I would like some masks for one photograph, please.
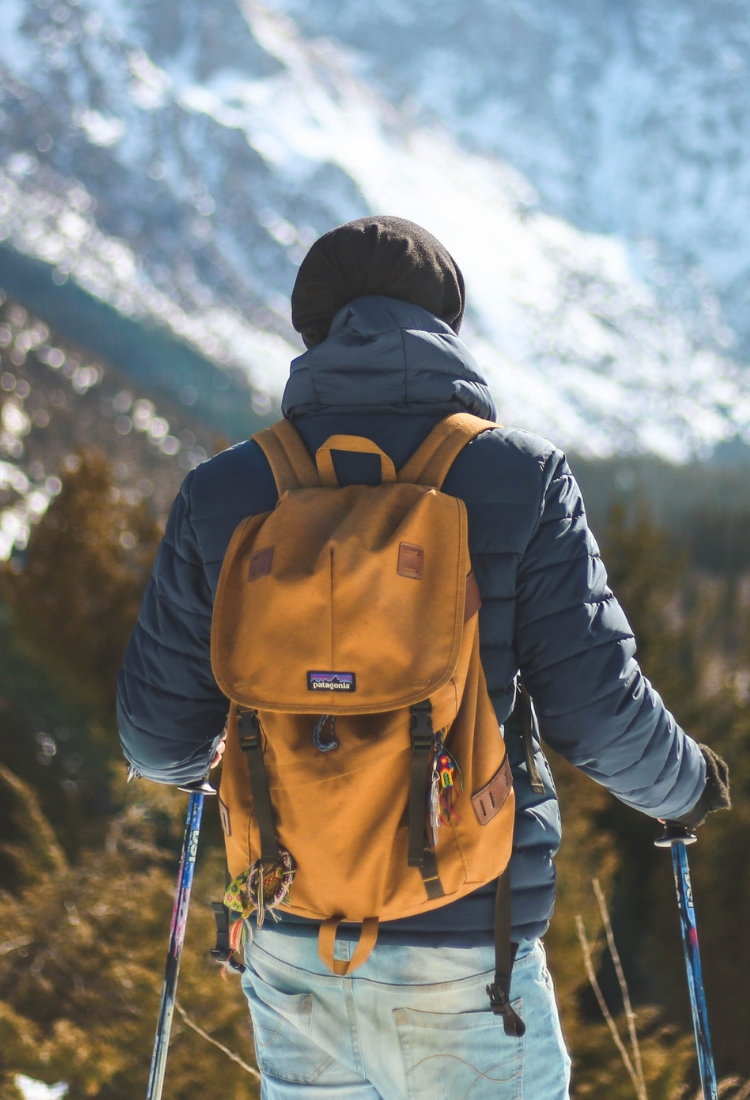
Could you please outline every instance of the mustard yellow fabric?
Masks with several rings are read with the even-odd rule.
[[[270,461],[281,496],[275,511],[246,519],[236,530],[224,562],[213,617],[211,665],[222,691],[233,701],[220,790],[230,874],[241,874],[260,854],[246,762],[238,744],[236,706],[258,710],[279,843],[292,853],[299,869],[283,909],[321,921],[369,922],[368,944],[374,919],[391,920],[447,904],[500,875],[510,858],[514,812],[513,791],[490,821],[480,826],[470,798],[495,776],[505,761],[505,746],[487,692],[480,659],[477,610],[464,622],[469,561],[465,505],[438,490],[456,454],[473,436],[496,425],[462,413],[442,421],[394,481],[377,486],[323,487],[315,466],[289,421],[255,436]],[[444,731],[446,747],[460,765],[463,785],[454,787],[451,820],[440,826],[435,851],[444,896],[429,900],[418,868],[409,867],[407,818],[411,761],[409,705],[430,698],[433,731]],[[308,672],[353,673],[355,691],[308,690]],[[337,749],[322,754],[313,744],[313,729],[320,714],[336,715]],[[398,573],[401,545],[423,550],[421,577]],[[330,440],[321,450],[329,454],[337,446]]]

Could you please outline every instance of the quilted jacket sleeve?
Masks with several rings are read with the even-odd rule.
[[[197,780],[205,775],[226,720],[228,702],[216,685],[210,665],[210,639],[212,600],[190,515],[191,472],[185,480],[172,509],[135,628],[128,645],[118,680],[118,723],[123,753],[145,778],[175,785]]]
[[[688,811],[698,799],[705,784],[705,764],[697,744],[684,734],[636,663],[634,636],[625,616],[607,584],[607,577],[595,540],[589,531],[580,491],[562,454],[556,450],[544,464],[542,501],[538,523],[520,563],[517,584],[516,647],[522,677],[534,699],[544,740],[553,748],[627,804],[653,817],[674,818]]]

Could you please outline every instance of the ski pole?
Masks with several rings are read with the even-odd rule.
[[[655,840],[654,845],[671,849],[687,974],[700,1076],[704,1100],[718,1100],[717,1082],[709,1032],[707,1009],[703,984],[695,913],[686,847],[696,841],[696,835],[684,826],[666,822],[662,835]]]
[[[205,779],[178,789],[190,793],[190,797],[183,842],[164,978],[146,1100],[160,1100],[162,1093],[180,962],[185,933],[188,910],[193,880],[204,798],[208,794],[216,794],[214,789]]]

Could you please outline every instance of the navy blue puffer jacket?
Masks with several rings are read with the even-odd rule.
[[[505,725],[514,704],[514,683],[518,670],[534,699],[543,738],[553,748],[627,804],[653,817],[674,818],[690,810],[705,785],[705,764],[697,745],[684,734],[637,666],[632,632],[609,587],[596,544],[588,528],[580,493],[563,454],[547,441],[518,429],[500,428],[481,434],[458,455],[443,490],[466,501],[470,552],[483,603],[479,620],[483,668],[499,723]],[[125,755],[146,778],[178,784],[203,777],[224,725],[228,704],[212,677],[209,646],[213,600],[225,551],[236,526],[245,516],[272,510],[278,497],[268,463],[258,445],[248,440],[218,455],[189,473],[176,499],[120,676],[118,704],[120,734]],[[332,434],[363,435],[375,441],[400,468],[442,416],[464,409],[491,420],[496,416],[487,386],[464,344],[448,326],[416,305],[369,296],[349,304],[336,315],[329,338],[294,361],[283,404],[312,454]],[[535,758],[546,793],[532,794],[520,739],[509,726],[507,737],[517,796],[517,818],[512,865],[514,937],[531,938],[545,932],[554,901],[554,855],[560,842],[560,819],[550,771],[538,745]],[[383,932],[407,940],[434,933],[469,935],[492,930],[494,888],[490,886],[444,908],[384,926]],[[380,463],[370,455],[337,453],[339,483],[378,483]]]

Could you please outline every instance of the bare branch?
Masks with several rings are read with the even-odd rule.
[[[750,1081],[744,1082],[744,1087],[741,1087],[739,1092],[736,1093],[732,1098],[732,1100],[747,1100],[750,1096]]]
[[[34,937],[29,935],[23,935],[14,939],[0,943],[0,956],[7,954],[11,952],[27,946],[34,942]]]
[[[614,965],[621,991],[638,1080],[640,1084],[639,1100],[647,1100],[647,1095],[639,1044],[635,1027],[636,1019],[629,996],[629,992],[621,962],[614,938],[608,908],[598,878],[594,878],[592,882],[594,891],[598,902],[610,952]]]
[[[638,1079],[631,1060],[619,1034],[614,1020],[606,1004],[594,970],[590,945],[587,939],[582,917],[578,914],[575,918],[579,940],[581,944],[587,976],[594,992],[598,1003],[625,1066],[631,1078],[638,1100],[643,1100]]]
[[[188,1026],[210,1043],[214,1045],[242,1068],[257,1079],[261,1081],[261,1075],[257,1070],[247,1064],[236,1054],[212,1037],[197,1025],[181,1006],[179,1002],[175,1001],[175,1007],[178,1012],[185,1023]]]

